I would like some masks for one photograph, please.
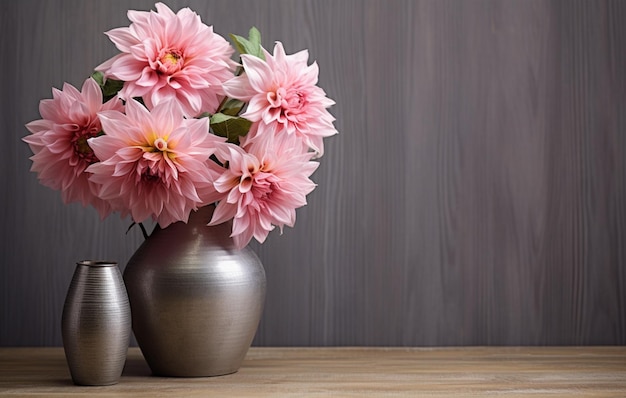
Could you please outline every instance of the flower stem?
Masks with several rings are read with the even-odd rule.
[[[144,239],[146,239],[147,240],[149,236],[144,225],[140,222],[138,224],[142,232]]]
[[[138,225],[140,228],[142,232],[143,237],[147,240],[149,238],[149,234],[148,234],[146,229],[144,225],[140,222],[138,223],[133,221],[129,227],[128,228],[126,232],[128,235],[128,233],[131,229],[133,226]]]

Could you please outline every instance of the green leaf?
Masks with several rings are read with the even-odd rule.
[[[104,84],[104,76],[102,72],[96,71],[90,76],[97,82],[100,87],[102,87]]]
[[[243,54],[247,53],[244,44],[243,46],[243,42],[247,41],[246,39],[240,36],[233,34],[229,34],[229,36],[233,42],[237,50],[240,54]]]
[[[261,36],[260,31],[255,27],[253,25],[249,31],[249,41],[259,48],[261,47]]]
[[[124,82],[119,80],[107,79],[102,87],[103,95],[103,100],[106,101],[111,98],[115,97],[119,91],[123,88]]]
[[[116,96],[119,91],[123,88],[124,82],[119,80],[109,79],[105,79],[102,72],[96,71],[91,76],[98,84],[102,90],[103,98],[103,102],[105,102],[112,98]]]
[[[227,115],[232,116],[237,116],[241,110],[242,110],[245,105],[246,104],[242,101],[235,99],[230,98],[222,105],[221,110],[221,112]]]
[[[249,39],[233,34],[229,34],[240,54],[249,54],[255,56],[264,60],[264,54],[262,50],[261,41],[261,35],[259,31],[256,27],[252,27],[249,32]]]
[[[238,143],[240,136],[245,136],[248,132],[252,123],[248,120],[241,117],[233,116],[222,113],[217,113],[211,116],[210,121],[211,128],[216,135],[224,137],[231,143]]]

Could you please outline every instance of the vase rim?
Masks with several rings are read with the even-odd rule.
[[[118,263],[113,261],[91,260],[83,260],[77,262],[77,265],[95,267],[113,267],[118,265]]]

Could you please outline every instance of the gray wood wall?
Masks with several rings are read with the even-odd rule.
[[[309,205],[299,211],[296,228],[273,234],[263,246],[255,245],[268,273],[268,292],[264,315],[255,341],[257,345],[462,345],[626,344],[626,1],[539,1],[283,0],[249,1],[238,0],[172,1],[167,2],[175,10],[188,4],[221,34],[246,34],[252,24],[260,29],[267,49],[280,39],[289,53],[307,48],[320,66],[320,84],[337,103],[332,109],[340,135],[326,141],[327,152],[314,178],[319,185],[309,198]],[[116,52],[102,31],[127,24],[126,9],[152,9],[153,1],[17,0],[0,2],[0,130],[3,137],[0,154],[0,255],[0,345],[60,345],[60,313],[76,260],[87,258],[116,259],[122,266],[142,240],[137,230],[125,235],[129,222],[116,216],[100,221],[94,209],[62,205],[59,193],[42,187],[30,171],[29,150],[20,139],[27,134],[24,124],[38,117],[38,102],[65,81],[79,86],[95,66]]]

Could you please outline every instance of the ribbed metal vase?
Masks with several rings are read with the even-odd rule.
[[[111,385],[119,381],[126,359],[131,329],[131,317],[129,301],[120,270],[115,262],[82,261],[77,264],[66,298],[62,315],[62,335],[65,353],[72,379],[77,385]]]
[[[188,223],[178,222],[163,229],[157,228],[134,254],[125,268],[124,275],[133,314],[133,331],[143,354],[154,375],[184,377],[218,376],[238,371],[255,335],[264,305],[266,285],[265,272],[260,260],[251,249],[236,250],[230,237],[231,225],[227,223],[212,227],[207,226],[214,208],[211,204],[192,213]]]

